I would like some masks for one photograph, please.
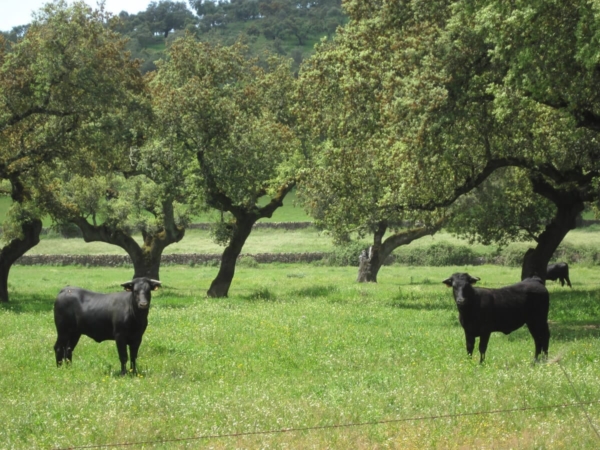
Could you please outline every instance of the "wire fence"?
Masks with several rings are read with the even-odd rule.
[[[528,406],[512,408],[470,412],[411,417],[362,422],[302,427],[293,427],[269,430],[240,432],[220,434],[210,434],[179,438],[130,442],[99,444],[56,448],[52,450],[73,450],[128,447],[182,443],[190,443],[196,441],[266,435],[335,429],[361,427],[387,424],[433,420],[460,418],[464,417],[514,413],[518,412],[537,411],[564,408],[571,408],[578,407],[582,409],[592,429],[600,441],[600,433],[584,407],[600,404],[600,400],[584,401],[579,400],[579,395],[564,368],[560,366],[573,389],[579,401],[568,403],[537,406]]]

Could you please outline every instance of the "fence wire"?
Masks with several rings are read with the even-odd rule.
[[[52,450],[70,450],[93,449],[113,447],[127,447],[187,442],[262,435],[334,429],[369,426],[416,421],[458,418],[481,415],[488,415],[563,408],[581,407],[589,422],[599,439],[600,435],[584,407],[599,404],[600,400],[594,400],[592,401],[579,401],[571,403],[503,409],[449,414],[445,414],[392,419],[364,422],[303,427],[256,431],[243,432],[220,434],[210,434],[191,437],[155,440],[76,446],[56,448]],[[571,381],[563,367],[563,372],[569,381]],[[575,390],[578,400],[579,396]]]

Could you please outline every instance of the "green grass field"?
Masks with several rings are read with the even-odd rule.
[[[533,342],[525,328],[506,336],[496,333],[490,341],[485,364],[466,358],[462,333],[450,291],[440,281],[454,272],[467,270],[481,279],[481,286],[496,287],[518,280],[520,270],[503,267],[412,267],[392,266],[382,269],[378,284],[355,284],[355,268],[273,264],[238,268],[228,299],[207,299],[204,294],[218,269],[206,267],[165,266],[160,273],[165,287],[153,297],[148,329],[140,350],[138,376],[118,377],[119,365],[114,342],[97,343],[83,336],[70,367],[56,369],[52,347],[56,338],[52,316],[52,300],[66,283],[101,291],[117,290],[130,275],[129,269],[66,267],[14,267],[10,276],[11,304],[0,306],[0,424],[0,447],[10,449],[83,447],[165,449],[202,448],[370,448],[452,448],[597,449],[600,441],[590,424],[600,427],[600,292],[600,272],[594,267],[572,268],[573,290],[551,283],[550,363],[532,365]]]

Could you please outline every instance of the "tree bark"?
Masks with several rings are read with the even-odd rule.
[[[441,229],[448,218],[444,217],[431,226],[419,227],[401,231],[390,236],[383,241],[383,237],[388,227],[387,221],[380,222],[374,234],[374,243],[370,248],[367,254],[362,254],[359,260],[359,272],[357,282],[377,282],[377,276],[381,267],[390,254],[397,248],[403,245],[408,245],[413,241],[427,235],[432,235]]]
[[[14,239],[7,245],[0,250],[0,302],[9,302],[8,285],[8,278],[10,270],[15,261],[29,250],[39,243],[39,238],[42,227],[42,222],[38,219],[34,219],[22,224],[23,239]]]
[[[542,278],[545,282],[547,266],[554,253],[569,231],[576,228],[577,218],[584,210],[586,200],[578,189],[573,189],[566,191],[560,191],[540,179],[532,180],[535,192],[553,201],[557,208],[555,216],[538,238],[536,247],[528,249],[523,259],[521,279],[536,276]]]
[[[142,247],[125,231],[103,224],[98,226],[90,224],[84,217],[78,217],[71,220],[81,229],[85,242],[103,242],[118,246],[124,250],[131,258],[134,268],[133,278],[144,277],[160,280],[159,270],[162,254],[165,248],[172,243],[178,242],[184,237],[185,228],[175,225],[172,203],[164,202],[163,207],[165,222],[164,227],[161,231],[154,233],[142,232],[143,242]]]
[[[211,192],[210,201],[211,206],[221,210],[231,212],[236,220],[231,238],[223,253],[221,260],[220,268],[216,278],[215,278],[206,294],[210,297],[216,298],[227,297],[235,272],[237,260],[246,241],[252,230],[253,225],[261,218],[270,218],[278,207],[283,206],[283,200],[288,193],[292,190],[295,185],[295,181],[291,181],[283,185],[269,203],[260,208],[255,205],[247,207],[241,207],[233,205],[230,198],[220,192],[216,189]]]
[[[219,271],[216,277],[207,292],[207,296],[216,298],[227,297],[230,286],[234,277],[237,260],[257,218],[248,216],[244,216],[236,219],[236,223],[230,240],[222,255]]]

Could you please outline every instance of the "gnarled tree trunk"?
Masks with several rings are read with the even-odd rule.
[[[227,297],[230,286],[234,277],[237,260],[257,218],[247,216],[243,216],[237,219],[234,227],[232,236],[222,255],[219,271],[216,277],[213,281],[207,293],[208,297]]]
[[[403,230],[390,236],[384,241],[383,237],[388,227],[387,221],[380,222],[374,234],[374,244],[370,247],[368,252],[361,254],[359,261],[359,271],[357,279],[358,282],[377,282],[377,276],[381,267],[389,255],[397,248],[403,245],[408,245],[413,241],[427,235],[432,235],[439,231],[447,219],[443,218],[431,226],[426,226]]]
[[[159,273],[161,259],[163,251],[168,245],[180,241],[184,236],[186,229],[175,225],[172,212],[172,204],[166,203],[162,205],[165,213],[165,225],[162,231],[154,233],[143,232],[143,246],[139,245],[132,236],[122,230],[113,228],[104,224],[98,226],[90,224],[85,218],[79,217],[71,219],[82,231],[85,242],[103,242],[118,246],[127,252],[131,259],[134,267],[133,278],[144,277],[160,280]]]
[[[559,191],[547,183],[540,179],[533,179],[532,181],[535,192],[549,199],[558,207],[555,216],[536,240],[537,244],[535,248],[530,248],[526,253],[523,261],[521,279],[536,276],[546,280],[546,274],[547,266],[554,253],[569,231],[576,227],[577,217],[583,212],[585,205],[585,200],[581,192],[576,189],[565,191]]]
[[[261,218],[270,218],[276,209],[283,206],[283,200],[287,194],[291,191],[296,182],[290,182],[281,187],[277,193],[268,204],[260,208],[256,206],[242,207],[233,205],[231,199],[215,190],[212,194],[213,195],[212,202],[215,207],[219,207],[223,211],[228,211],[232,213],[236,220],[230,240],[222,255],[220,267],[217,277],[213,281],[206,295],[213,298],[227,297],[229,289],[233,280],[237,259],[246,241],[252,230],[253,225]]]
[[[23,239],[14,239],[7,245],[0,250],[0,302],[9,302],[8,285],[8,278],[10,270],[15,261],[29,250],[39,243],[39,238],[42,227],[42,222],[38,219],[33,219],[21,225],[23,233]]]

